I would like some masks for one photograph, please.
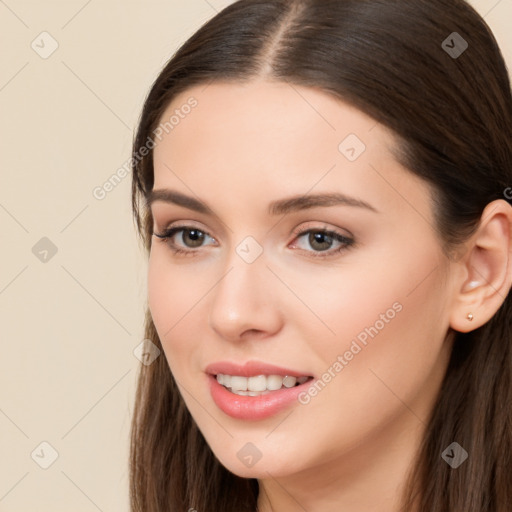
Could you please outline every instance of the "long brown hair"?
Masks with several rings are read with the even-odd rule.
[[[199,29],[171,58],[153,85],[145,101],[133,147],[132,208],[142,243],[149,254],[153,220],[143,201],[154,184],[152,151],[142,157],[139,149],[147,145],[171,100],[192,85],[214,81],[245,81],[261,77],[317,88],[358,108],[394,132],[397,143],[396,158],[401,164],[433,186],[437,228],[447,255],[477,229],[484,206],[494,199],[511,199],[506,192],[512,184],[512,96],[507,68],[492,32],[478,13],[463,0],[241,0],[224,9]],[[512,307],[510,292],[492,320],[470,333],[455,333],[452,355],[438,399],[433,410],[403,502],[405,512],[416,506],[420,512],[508,512],[512,506]],[[131,511],[136,512],[160,512],[196,510],[200,512],[255,512],[258,494],[258,480],[237,477],[218,462],[185,406],[164,356],[148,366],[141,364],[132,423],[130,463]],[[441,459],[441,452],[456,440],[470,455],[456,471]],[[148,308],[145,321],[145,336],[162,349]]]

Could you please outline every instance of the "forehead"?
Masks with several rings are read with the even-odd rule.
[[[155,161],[165,157],[168,164],[188,163],[191,168],[196,163],[208,161],[211,165],[223,159],[223,167],[243,163],[243,168],[279,168],[283,171],[286,163],[301,161],[303,167],[321,167],[330,164],[328,168],[341,156],[355,168],[354,158],[363,153],[378,153],[379,158],[392,158],[389,149],[394,143],[391,134],[374,120],[357,109],[319,90],[280,82],[257,81],[248,83],[214,83],[192,87],[175,97],[160,119],[160,131],[162,138],[155,149]]]
[[[209,191],[226,193],[231,190],[240,197],[239,206],[243,206],[243,200],[266,193],[278,196],[300,193],[305,194],[314,187],[315,191],[338,190],[362,198],[370,198],[379,210],[405,196],[409,202],[425,201],[425,184],[396,162],[391,151],[396,143],[392,133],[373,119],[354,107],[318,89],[277,82],[257,81],[248,83],[231,82],[203,84],[189,88],[175,97],[160,119],[161,126],[168,125],[154,150],[155,188],[168,187],[205,196]]]
[[[299,137],[306,137],[312,141],[321,138],[336,141],[348,130],[369,141],[371,131],[371,138],[373,142],[392,144],[392,136],[373,119],[354,107],[318,89],[300,86],[288,83],[259,80],[247,83],[225,82],[198,85],[184,91],[174,98],[160,120],[162,124],[173,117],[178,122],[169,132],[172,138],[179,139],[185,125],[192,130],[199,136],[221,139],[223,135],[235,130],[239,135],[253,136],[255,145],[258,141],[269,143],[264,134],[272,131],[272,141],[278,136],[277,142],[289,140],[290,136]],[[188,106],[192,100],[196,103],[192,109]]]

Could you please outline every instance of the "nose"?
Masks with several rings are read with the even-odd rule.
[[[252,263],[246,263],[235,253],[229,262],[223,276],[212,291],[212,301],[209,316],[209,326],[223,339],[234,342],[255,337],[262,338],[277,333],[283,324],[276,291],[277,283],[275,277],[267,267],[264,258],[260,257]]]

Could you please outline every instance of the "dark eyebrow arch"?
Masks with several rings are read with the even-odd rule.
[[[269,215],[280,215],[315,207],[327,207],[340,205],[363,208],[378,213],[378,210],[365,201],[348,196],[341,193],[326,193],[328,194],[304,195],[299,195],[275,201],[270,203],[268,211]],[[175,204],[203,214],[211,214],[215,215],[208,205],[195,198],[170,189],[156,189],[149,192],[146,198],[146,204],[149,209],[155,201],[161,201],[167,203]]]

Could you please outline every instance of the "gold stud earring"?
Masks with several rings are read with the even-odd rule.
[[[473,319],[473,315],[474,314],[470,313],[467,315],[467,319],[470,321],[474,320]]]

